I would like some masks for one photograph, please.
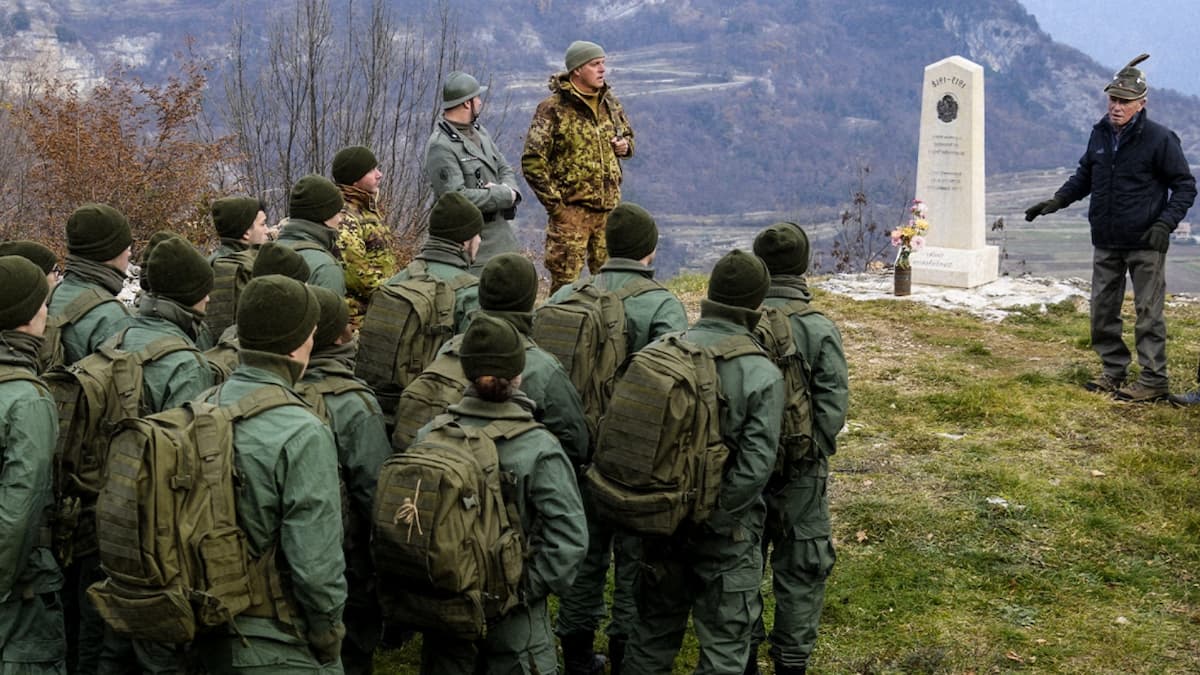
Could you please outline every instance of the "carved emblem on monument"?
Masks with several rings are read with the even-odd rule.
[[[944,123],[948,123],[953,121],[957,118],[959,105],[955,98],[950,94],[945,94],[937,103],[936,108],[939,120]]]

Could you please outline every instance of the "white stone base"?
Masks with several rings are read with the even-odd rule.
[[[999,247],[991,246],[975,249],[962,249],[927,246],[920,251],[914,252],[909,256],[913,271],[912,280],[914,284],[919,284],[966,288],[974,288],[997,280],[999,276]]]

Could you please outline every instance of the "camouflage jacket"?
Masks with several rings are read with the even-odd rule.
[[[622,172],[620,160],[632,156],[634,149],[634,133],[620,103],[606,84],[601,90],[598,117],[574,89],[566,72],[551,76],[549,86],[552,93],[538,105],[528,130],[521,162],[524,177],[548,212],[552,215],[563,203],[605,211],[613,209],[619,203]],[[622,158],[617,158],[609,141],[618,136],[629,140],[629,154]]]
[[[344,270],[346,292],[352,323],[358,327],[366,310],[372,292],[385,281],[396,273],[397,266],[391,232],[384,223],[382,214],[374,195],[349,185],[338,185],[344,197],[343,219],[336,242]]]

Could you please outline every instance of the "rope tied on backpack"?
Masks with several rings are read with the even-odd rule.
[[[411,544],[411,535],[414,524],[417,529],[418,535],[423,536],[423,531],[420,523],[417,505],[420,496],[421,482],[418,478],[413,497],[405,497],[402,504],[397,510],[393,518],[393,524],[399,524],[402,522],[408,525],[407,538],[406,542]]]

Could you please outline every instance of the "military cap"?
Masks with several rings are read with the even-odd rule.
[[[753,242],[753,251],[766,265],[771,274],[790,275],[802,275],[806,273],[809,260],[809,243],[807,235],[799,225],[789,222],[782,222],[773,225],[759,233]]]
[[[175,236],[170,236],[158,243],[151,251],[145,266],[144,274],[148,279],[150,291],[155,295],[171,299],[185,306],[192,306],[210,294],[214,284],[214,272],[207,260],[185,239]]]
[[[1149,89],[1142,71],[1135,67],[1149,58],[1149,53],[1143,53],[1129,62],[1126,66],[1117,72],[1110,83],[1105,87],[1104,92],[1113,97],[1125,100],[1136,100],[1144,97]]]
[[[254,261],[251,271],[251,277],[257,277],[275,274],[280,274],[304,283],[308,281],[311,275],[311,271],[306,261],[297,251],[288,245],[275,242],[267,242],[260,247]]]
[[[443,109],[450,109],[483,94],[488,90],[488,86],[481,86],[473,76],[461,71],[453,71],[447,77],[443,89]]]
[[[601,46],[593,42],[579,40],[572,42],[566,51],[564,61],[567,72],[571,72],[583,65],[594,59],[607,56]]]
[[[344,200],[340,190],[332,182],[318,175],[311,174],[302,178],[292,187],[289,197],[289,217],[320,223],[324,223],[340,211],[344,205]]]
[[[36,265],[24,257],[16,255],[0,256],[0,330],[10,330],[29,323],[36,315],[45,302],[49,292],[49,285],[44,272]]]
[[[115,259],[132,244],[132,236],[128,220],[120,211],[106,204],[88,203],[77,208],[68,219],[66,228],[67,232],[67,246],[70,253],[95,262],[105,262]]]
[[[435,203],[430,213],[428,230],[430,236],[457,243],[469,241],[481,232],[483,220],[481,211],[460,192],[453,191],[442,194]]]
[[[750,309],[757,309],[761,304],[769,288],[770,276],[766,266],[758,257],[737,248],[719,259],[711,272],[707,295],[709,300],[723,304]]]
[[[258,213],[266,209],[260,200],[251,197],[241,196],[235,196],[215,200],[211,207],[211,217],[215,228],[220,236],[235,239],[242,237],[253,225]]]
[[[622,202],[609,214],[606,224],[606,244],[609,255],[614,257],[639,260],[656,250],[658,239],[658,229],[652,216],[642,206],[629,202]]]
[[[0,243],[0,256],[18,255],[27,259],[42,269],[44,274],[50,274],[58,264],[58,259],[55,253],[47,247],[37,242],[29,240],[14,240]]]
[[[538,277],[533,264],[527,257],[514,253],[502,253],[491,258],[481,271],[478,291],[480,307],[485,310],[496,311],[531,312],[535,303],[538,287]]]
[[[142,289],[148,291],[152,290],[151,288],[148,270],[148,263],[152,252],[157,245],[167,239],[178,235],[172,232],[163,230],[159,230],[152,234],[145,247],[139,260],[140,267],[139,284]]]
[[[335,182],[344,185],[352,185],[372,170],[378,166],[378,161],[370,149],[361,145],[357,145],[343,148],[336,153],[332,161],[331,173]]]
[[[237,329],[239,344],[242,348],[286,355],[296,350],[313,334],[320,314],[319,304],[313,291],[303,283],[280,275],[269,275],[252,279],[247,285],[239,298],[237,310]]]
[[[523,372],[525,365],[525,346],[522,337],[509,322],[480,313],[473,318],[462,340],[459,351],[464,372],[470,381],[485,376],[490,376],[511,380]]]

